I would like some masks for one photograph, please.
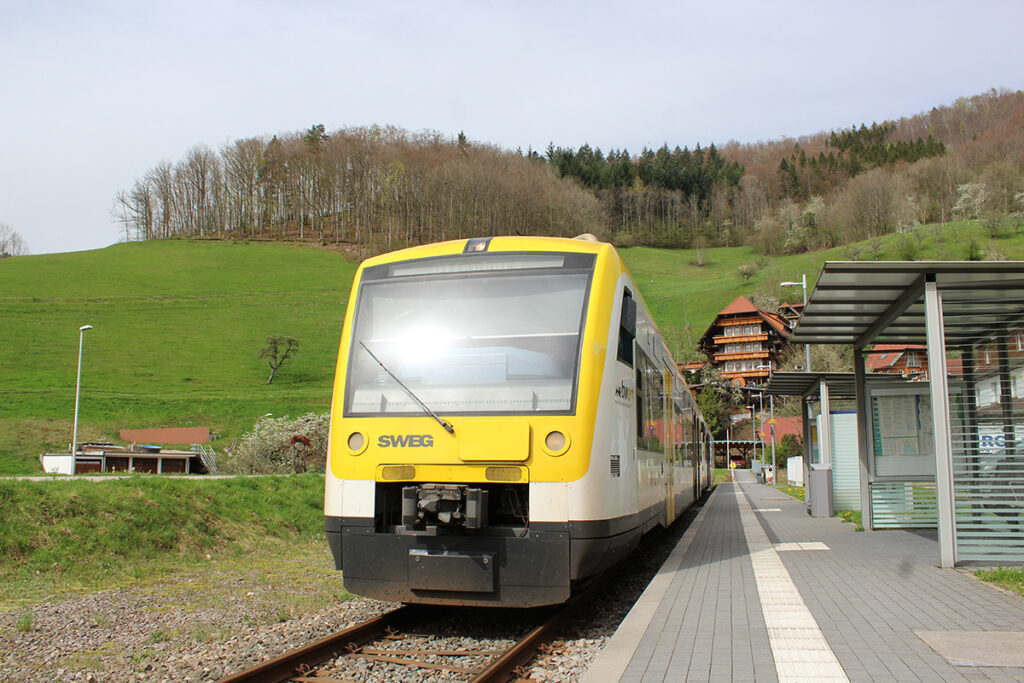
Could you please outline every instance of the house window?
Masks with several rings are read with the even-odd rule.
[[[906,367],[920,367],[920,360],[918,354],[915,352],[907,352]]]

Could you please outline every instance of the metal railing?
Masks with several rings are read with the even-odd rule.
[[[209,474],[218,474],[219,472],[216,462],[216,454],[214,449],[207,444],[192,444],[191,448],[192,452],[198,456]]]

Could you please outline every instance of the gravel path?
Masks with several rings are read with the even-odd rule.
[[[148,586],[114,590],[57,600],[0,614],[0,681],[213,681],[395,607],[393,603],[357,598],[344,600],[338,575],[322,567],[308,567],[299,561],[284,574],[255,570],[243,573],[224,566]],[[664,535],[652,549],[634,555],[635,561],[608,595],[595,601],[566,628],[565,637],[551,644],[526,670],[537,681],[577,681],[618,626],[686,528],[681,523]],[[517,620],[504,611],[473,610],[461,613],[446,609],[435,627],[425,627],[424,639],[405,642],[404,647],[431,649],[478,649],[489,643],[495,648],[522,635],[531,619]],[[365,660],[339,663],[323,670],[361,680],[443,681],[457,679],[442,672],[387,666]]]

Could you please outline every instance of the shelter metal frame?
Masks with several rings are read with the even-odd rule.
[[[957,535],[947,362],[946,349],[970,349],[994,337],[1024,327],[1024,262],[826,262],[790,339],[793,344],[836,344],[854,346],[854,377],[862,482],[868,481],[870,404],[864,362],[867,346],[878,343],[899,344],[923,344],[927,348],[931,413],[934,434],[940,563],[944,568],[957,564]],[[866,486],[862,483],[865,528],[871,529],[871,509]],[[1001,402],[1010,396],[1009,389],[1000,389]],[[1014,427],[1010,422],[1007,429],[1012,436]]]

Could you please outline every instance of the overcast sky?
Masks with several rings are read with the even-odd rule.
[[[590,145],[639,152],[642,147],[768,140],[911,115],[993,88],[1024,89],[1024,2],[1013,0],[713,1],[677,1],[359,2],[304,0],[143,0],[0,0],[0,221],[20,233],[34,254],[99,248],[118,241],[121,233],[111,217],[113,197],[161,160],[177,161],[197,142],[217,149],[231,139],[301,130],[322,122],[329,131],[348,126],[391,124],[414,131],[427,129],[511,148]]]

